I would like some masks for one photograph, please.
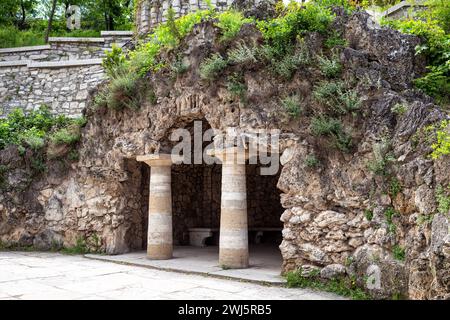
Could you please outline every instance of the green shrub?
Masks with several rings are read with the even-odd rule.
[[[389,189],[389,193],[391,196],[391,197],[395,199],[400,192],[402,191],[402,187],[398,179],[394,177],[393,177],[390,182]]]
[[[315,117],[312,119],[311,126],[312,133],[317,136],[325,135],[329,135],[342,131],[342,123],[340,120],[332,118],[327,118],[322,116],[320,117]]]
[[[172,18],[153,29],[152,33],[148,35],[144,42],[139,44],[135,50],[129,52],[129,59],[125,61],[122,69],[127,70],[127,72],[138,77],[143,77],[150,71],[156,71],[164,65],[158,58],[160,52],[164,49],[174,49],[184,37],[189,34],[195,25],[206,19],[213,17],[213,10],[199,10],[176,19]]]
[[[450,154],[450,120],[443,120],[436,126],[430,126],[425,130],[435,130],[435,137],[436,141],[431,145],[433,151],[431,154],[432,159],[437,159],[443,156]]]
[[[300,66],[305,65],[309,63],[309,55],[305,54],[305,52],[295,52],[295,51],[291,53],[287,53],[281,60],[272,60],[272,69],[276,74],[289,81]]]
[[[313,117],[311,124],[311,130],[314,135],[321,136],[321,135],[328,136],[332,138],[332,143],[335,147],[341,151],[345,152],[349,152],[352,146],[352,139],[350,135],[343,129],[342,123],[340,120],[332,118],[327,118],[323,116],[318,117]]]
[[[399,261],[404,261],[406,256],[406,253],[405,248],[402,247],[398,245],[394,245],[392,249],[392,253],[394,258],[395,259]]]
[[[442,214],[448,214],[450,211],[450,184],[446,189],[440,185],[438,185],[436,189],[436,199],[438,206],[438,212]]]
[[[75,143],[79,141],[81,137],[80,133],[79,128],[78,126],[70,126],[72,127],[62,128],[52,133],[49,137],[49,139],[52,143],[57,145],[62,144],[70,145]]]
[[[253,46],[254,47],[249,47],[248,45],[243,42],[239,42],[235,48],[231,49],[228,53],[228,59],[229,63],[234,64],[241,64],[246,65],[259,62],[258,61],[257,56],[258,52],[257,47]]]
[[[339,46],[344,47],[348,46],[348,42],[344,39],[342,37],[338,32],[334,31],[330,36],[328,36],[324,43],[324,45],[327,49],[331,49]]]
[[[292,118],[298,118],[300,115],[302,111],[302,107],[300,101],[300,97],[297,95],[291,95],[293,96],[288,96],[281,101],[283,107]]]
[[[241,102],[245,102],[246,98],[246,95],[247,87],[242,76],[238,75],[239,74],[234,74],[228,78],[227,84],[227,88],[231,95],[239,98]]]
[[[80,254],[84,254],[89,253],[89,251],[85,238],[81,237],[78,237],[76,240],[76,244],[72,247],[66,247],[61,250],[62,253],[66,254],[75,255]]]
[[[312,288],[318,290],[332,292],[344,296],[349,297],[355,300],[366,300],[370,298],[362,289],[357,286],[354,278],[345,277],[330,279],[332,280],[324,280],[320,278],[318,272],[313,273],[307,276],[303,274],[302,269],[295,271],[288,272],[286,275],[287,286],[291,288]]]
[[[110,51],[105,51],[105,58],[103,58],[103,60],[102,64],[106,72],[109,77],[113,77],[117,76],[117,74],[124,72],[122,68],[123,68],[125,61],[126,60],[121,48],[114,44],[113,43],[112,50]]]
[[[132,74],[128,74],[112,79],[109,85],[109,89],[107,98],[106,98],[108,106],[114,109],[118,109],[127,108],[135,109],[139,108],[139,104],[137,100],[138,94],[137,82],[137,78]]]
[[[389,152],[391,145],[390,141],[388,139],[384,139],[379,143],[373,144],[373,159],[367,163],[367,169],[377,175],[384,176],[388,175],[388,165],[392,162],[396,160]]]
[[[11,26],[2,26],[0,29],[0,48],[18,47],[40,45],[44,44],[44,34],[41,32],[37,32],[33,30],[29,30],[23,31],[19,30],[15,27]]]
[[[365,216],[368,221],[372,221],[374,213],[373,214],[373,210],[369,209],[365,209],[364,212]]]
[[[56,131],[71,126],[79,127],[85,124],[85,119],[71,119],[62,115],[58,116],[52,115],[49,108],[46,106],[42,106],[38,109],[25,114],[22,109],[15,109],[5,118],[0,119],[0,150],[11,144],[16,144],[19,148],[19,152],[23,155],[25,151],[24,145],[36,151],[37,151],[43,147],[51,132]]]
[[[307,156],[305,160],[305,163],[308,167],[313,168],[319,166],[320,163],[316,156],[313,154],[311,154]]]
[[[297,71],[299,67],[309,65],[311,61],[310,55],[307,47],[303,41],[299,41],[294,45],[289,45],[289,47],[284,48],[282,53],[275,47],[266,44],[257,48],[257,55],[261,61],[268,63],[272,72],[287,80],[291,79],[292,75]]]
[[[31,159],[31,167],[33,170],[35,174],[40,173],[46,172],[47,171],[47,167],[45,163],[45,161],[41,156],[37,156],[37,157]]]
[[[296,40],[298,35],[302,35],[309,31],[316,31],[323,34],[327,33],[329,25],[334,19],[334,15],[329,8],[313,3],[307,3],[302,6],[296,3],[291,2],[291,3],[282,15],[273,19],[268,20],[258,21],[257,25],[262,33],[266,43],[276,48],[279,55],[285,54],[285,48],[289,48]]]
[[[323,81],[314,87],[313,92],[313,98],[322,105],[326,106],[330,110],[338,114],[346,114],[349,112],[354,112],[360,108],[361,102],[359,97],[356,91],[352,90],[347,90],[342,82],[334,81]]]
[[[340,74],[342,67],[337,57],[335,56],[331,59],[329,59],[325,57],[319,56],[318,59],[318,65],[320,70],[323,75],[329,78],[333,78]]]
[[[202,79],[209,80],[213,80],[224,70],[227,65],[227,61],[218,53],[216,53],[201,63],[200,68],[200,75]]]
[[[344,114],[347,112],[340,103],[335,103],[337,102],[337,98],[343,90],[343,85],[341,82],[331,81],[323,81],[314,87],[312,95],[314,99],[321,104],[326,106],[335,111],[339,113]]]
[[[32,127],[32,128],[24,130],[23,132],[19,134],[19,141],[26,144],[28,146],[35,151],[36,151],[42,148],[45,144],[45,139],[44,141],[45,134],[46,134],[44,130],[40,130],[35,128],[36,127]]]
[[[177,58],[170,66],[171,71],[172,71],[174,74],[179,75],[183,74],[188,71],[189,67],[189,66],[185,64],[182,57],[177,57]]]
[[[396,230],[396,226],[393,221],[393,219],[394,217],[399,215],[399,214],[394,208],[390,207],[385,210],[384,214],[386,218],[388,229],[389,233],[395,234]]]
[[[431,15],[428,15],[427,19],[385,20],[382,23],[390,26],[404,33],[416,35],[424,39],[424,43],[416,47],[416,54],[423,54],[428,58],[429,64],[428,68],[429,72],[424,76],[414,80],[415,85],[428,94],[436,98],[438,102],[444,105],[449,103],[450,99],[450,65],[449,61],[450,53],[450,36],[443,28],[442,22]]]
[[[391,112],[396,113],[394,114],[402,115],[406,113],[408,109],[407,105],[401,103],[397,103],[391,108]]]
[[[221,13],[217,16],[218,23],[217,21],[216,26],[220,29],[222,34],[221,41],[228,41],[234,38],[239,32],[241,28],[245,23],[249,23],[253,21],[253,19],[245,18],[242,13],[237,11],[232,10]]]

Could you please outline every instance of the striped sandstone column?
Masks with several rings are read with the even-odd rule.
[[[245,150],[234,148],[225,149],[221,154],[216,154],[222,161],[222,183],[221,206],[219,253],[219,264],[224,267],[231,268],[247,268],[249,264],[248,235],[247,210],[246,184],[245,163]]]
[[[171,175],[171,168],[172,162],[169,154],[158,155],[140,156],[136,160],[145,162],[151,167],[150,182],[149,207],[148,228],[147,253],[147,257],[151,259],[160,260],[168,259],[172,258],[173,250],[172,219]]]

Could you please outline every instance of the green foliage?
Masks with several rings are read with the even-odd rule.
[[[437,159],[443,156],[450,154],[450,120],[442,120],[438,125],[434,125],[427,127],[427,131],[435,130],[436,137],[435,135],[436,140],[431,146],[433,150],[431,154],[432,159]]]
[[[222,35],[220,41],[228,41],[234,38],[239,32],[241,28],[245,23],[250,23],[254,21],[249,18],[245,18],[241,12],[230,10],[219,14],[217,17],[218,22],[216,24],[217,27],[220,28]]]
[[[235,48],[231,49],[228,53],[228,60],[230,64],[238,65],[239,64],[246,65],[259,62],[258,61],[258,51],[257,47],[253,46],[251,47],[246,44],[242,41],[237,44]]]
[[[110,51],[105,51],[105,57],[103,60],[102,64],[106,72],[109,77],[113,77],[121,71],[118,70],[122,67],[126,60],[121,48],[114,44],[113,43],[112,50]]]
[[[209,80],[214,80],[225,68],[228,64],[226,60],[218,53],[216,53],[211,56],[201,63],[200,68],[200,75],[202,79]]]
[[[313,97],[316,101],[322,105],[326,106],[330,111],[343,115],[349,112],[353,112],[359,109],[361,103],[359,98],[356,92],[352,90],[347,90],[342,82],[334,81],[323,81],[314,87],[313,93]]]
[[[298,36],[302,35],[308,31],[316,31],[323,34],[327,32],[330,24],[334,19],[334,15],[329,8],[313,3],[306,3],[303,7],[296,3],[291,3],[282,15],[273,19],[269,20],[258,21],[257,25],[262,33],[264,38],[268,44],[276,48],[276,49],[280,55],[284,54],[286,48],[288,48],[294,43]]]
[[[329,59],[325,57],[321,56],[318,57],[318,63],[319,69],[323,75],[329,78],[333,78],[339,75],[341,72],[342,67],[338,59],[338,56],[335,55],[333,58]]]
[[[39,109],[25,114],[22,109],[17,109],[13,111],[5,118],[0,119],[0,150],[10,144],[14,144],[22,147],[26,146],[36,151],[40,149],[45,145],[45,141],[56,131],[61,130],[70,126],[79,127],[84,125],[84,120],[73,119],[63,116],[58,116],[52,115],[49,108],[45,106],[41,106]],[[21,150],[24,152],[25,148]]]
[[[297,95],[292,95],[284,98],[281,102],[283,107],[289,115],[293,118],[298,118],[302,112],[301,100],[299,96]]]
[[[396,226],[393,221],[393,219],[394,217],[399,215],[399,213],[392,207],[390,207],[385,210],[384,214],[386,218],[387,225],[389,233],[394,234],[395,234],[396,230]]]
[[[328,136],[332,138],[332,142],[334,146],[341,151],[345,152],[349,152],[352,146],[352,138],[344,129],[341,121],[337,119],[333,118],[329,118],[322,116],[312,118],[311,126],[311,130],[314,135],[321,136]]]
[[[158,60],[158,56],[163,49],[174,49],[179,43],[193,28],[198,23],[213,16],[213,11],[209,10],[200,10],[175,19],[172,17],[165,23],[158,25],[147,38],[144,42],[139,45],[136,50],[129,52],[129,59],[125,61],[123,69],[137,77],[143,77],[150,71],[155,71],[162,67],[162,63]]]
[[[372,221],[374,213],[373,214],[373,210],[369,209],[365,209],[364,212],[365,216],[368,221]]]
[[[329,36],[328,36],[324,43],[325,48],[330,49],[337,47],[344,47],[348,46],[348,42],[344,39],[343,40],[342,35],[335,31]]]
[[[44,38],[42,33],[38,33],[32,30],[24,30],[22,31],[13,26],[2,26],[0,29],[0,48],[16,47],[29,46],[40,45],[44,44]]]
[[[420,214],[417,219],[417,224],[420,225],[427,224],[431,223],[434,217],[434,214]]]
[[[415,80],[416,86],[437,99],[437,101],[445,105],[450,102],[450,34],[446,33],[443,27],[443,22],[429,14],[426,20],[417,19],[399,20],[391,20],[382,22],[404,33],[416,35],[424,39],[425,43],[416,47],[417,54],[423,54],[428,58],[429,64],[428,68],[429,72],[424,76]],[[449,23],[445,21],[444,25]]]
[[[387,139],[382,139],[382,141],[373,145],[373,159],[367,163],[367,169],[377,175],[384,176],[388,175],[388,165],[392,162],[396,160],[389,152],[391,148],[391,142]]]
[[[394,178],[391,179],[389,187],[389,193],[392,198],[395,199],[400,192],[402,191],[402,187],[398,179],[394,177]]]
[[[420,13],[421,16],[428,19],[437,21],[437,23],[444,29],[447,34],[450,33],[450,3],[446,0],[429,0],[424,3],[428,6],[428,9]]]
[[[74,246],[70,247],[66,247],[61,250],[62,253],[71,255],[84,254],[89,253],[89,249],[86,242],[85,238],[82,237],[78,237],[76,240],[76,244]]]
[[[45,159],[44,159],[40,156],[38,156],[31,159],[31,167],[36,175],[36,173],[42,173],[47,171],[47,167],[45,163]]]
[[[327,118],[322,116],[320,117],[316,117],[312,119],[311,126],[312,133],[317,136],[325,135],[329,135],[338,132],[342,131],[342,124],[340,120],[332,118]]]
[[[302,66],[309,64],[310,60],[309,55],[306,50],[294,51],[296,50],[290,50],[279,60],[271,60],[271,67],[274,72],[286,80],[290,80],[294,74],[297,69]]]
[[[436,199],[438,206],[438,212],[442,214],[449,214],[450,210],[450,185],[448,185],[446,189],[440,185],[438,185],[436,189]]]
[[[184,74],[184,73],[188,71],[189,67],[188,65],[184,63],[183,59],[179,56],[170,66],[171,71],[175,74],[178,75]]]
[[[320,162],[314,154],[310,154],[306,157],[305,162],[305,163],[308,167],[313,168],[319,166]]]
[[[299,41],[295,45],[291,45],[287,48],[283,48],[282,52],[276,47],[266,44],[258,48],[257,53],[260,60],[268,63],[272,72],[288,81],[299,67],[308,65],[311,61],[309,53],[304,41]]]
[[[408,109],[408,106],[402,103],[397,103],[391,108],[391,112],[396,113],[394,114],[402,115],[406,113]]]
[[[345,277],[331,279],[326,281],[320,278],[317,272],[311,274],[307,276],[304,275],[301,269],[300,270],[294,271],[289,272],[286,274],[287,286],[291,288],[308,288],[335,293],[344,296],[349,297],[355,300],[366,300],[370,298],[361,288],[357,286],[356,281],[352,278],[343,278]]]
[[[138,96],[137,79],[132,73],[127,73],[122,76],[112,79],[109,85],[109,89],[108,94],[106,101],[109,107],[116,109],[128,108],[135,109],[139,108],[139,104],[136,98]]]
[[[62,128],[50,134],[49,139],[54,144],[58,145],[62,144],[71,145],[79,141],[81,137],[80,131],[78,126],[68,126],[70,127]]]
[[[394,259],[395,259],[399,261],[404,261],[406,256],[405,248],[402,247],[398,245],[394,245],[392,248],[392,252]]]
[[[234,74],[228,78],[227,84],[227,88],[233,97],[237,97],[239,98],[241,102],[245,102],[246,98],[246,95],[247,87],[244,81],[243,77],[237,74]]]

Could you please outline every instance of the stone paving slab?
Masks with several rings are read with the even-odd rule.
[[[174,255],[173,259],[165,260],[153,260],[147,259],[145,251],[123,254],[114,256],[90,254],[86,255],[87,258],[118,263],[128,265],[132,265],[169,271],[198,274],[225,278],[229,278],[265,284],[280,285],[284,285],[287,281],[280,275],[282,260],[278,249],[273,247],[257,247],[251,248],[250,261],[250,267],[246,269],[232,269],[224,270],[218,263],[218,247],[202,247],[204,248],[186,246],[174,247]]]
[[[306,300],[343,299],[336,295],[304,289],[292,289],[280,287],[258,285],[253,283],[241,282],[189,274],[183,274],[95,260],[87,259],[81,256],[71,256],[54,253],[24,252],[0,252],[0,299],[5,300],[47,299],[53,300],[60,299],[76,300],[135,299],[179,299],[186,300],[209,299],[235,299],[239,300],[268,299],[272,300],[283,299],[301,299]]]

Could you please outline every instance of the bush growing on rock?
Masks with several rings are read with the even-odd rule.
[[[73,119],[60,115],[52,115],[49,108],[45,106],[41,106],[38,110],[25,114],[22,109],[17,109],[10,113],[6,118],[0,119],[0,150],[4,148],[8,145],[13,144],[20,146],[27,146],[36,151],[45,145],[46,140],[70,127],[79,129],[79,127],[84,125],[84,121],[77,119]]]
[[[224,70],[227,65],[227,61],[218,53],[215,53],[210,57],[205,60],[200,66],[200,70],[199,70],[201,78],[207,80],[213,80]]]

